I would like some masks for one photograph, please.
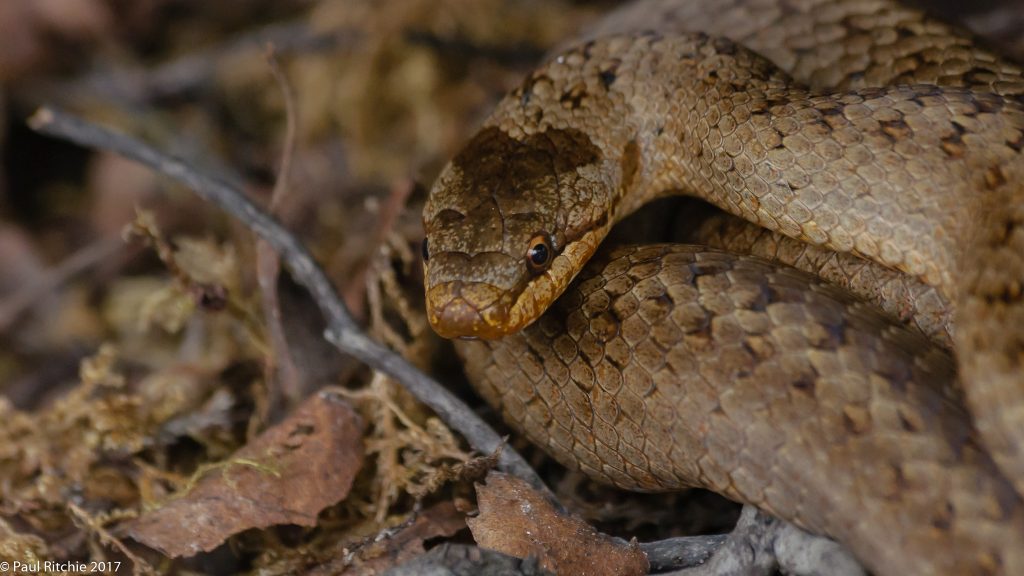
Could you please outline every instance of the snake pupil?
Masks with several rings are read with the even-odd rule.
[[[532,247],[530,254],[531,261],[537,266],[541,266],[545,264],[549,256],[548,250],[546,246],[542,244],[539,244]]]
[[[527,253],[527,263],[531,270],[538,273],[546,270],[551,260],[551,248],[549,236],[545,234],[536,236],[530,241]]]

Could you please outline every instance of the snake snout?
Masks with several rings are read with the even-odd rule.
[[[427,293],[427,311],[429,320],[434,330],[444,338],[471,338],[494,339],[504,336],[506,332],[502,327],[508,315],[508,306],[502,305],[504,291],[489,284],[456,280],[442,283],[430,288]]]

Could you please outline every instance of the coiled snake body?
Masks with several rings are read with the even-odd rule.
[[[704,486],[843,542],[878,574],[1024,574],[1024,250],[1024,85],[1019,68],[974,45],[968,36],[887,0],[650,0],[623,7],[584,41],[552,58],[506,98],[435,184],[426,207],[428,316],[442,336],[479,338],[457,342],[471,381],[507,420],[561,461],[621,487],[646,491]],[[942,346],[892,320],[861,299],[783,264],[701,247],[670,245],[632,247],[597,256],[570,286],[612,225],[654,197],[692,194],[767,230],[746,247],[775,246],[774,255],[816,252],[823,257],[789,260],[815,269],[853,267],[910,287],[897,293],[923,302],[893,303],[893,291],[850,280],[844,284],[889,309],[910,310],[908,320],[941,340],[951,334],[956,362]],[[732,223],[709,227],[705,237],[731,246],[751,225]],[[952,302],[956,327],[922,318],[928,306],[947,316]]]

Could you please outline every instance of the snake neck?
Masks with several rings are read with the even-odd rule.
[[[954,272],[971,251],[963,249],[975,232],[968,227],[992,201],[976,195],[975,190],[1018,197],[1021,183],[1007,180],[1020,156],[1024,123],[1020,105],[1012,98],[957,88],[902,86],[813,95],[767,60],[727,40],[698,34],[666,37],[652,33],[641,36],[614,37],[587,42],[565,52],[531,75],[500,107],[489,123],[519,139],[548,131],[573,130],[585,135],[600,152],[607,170],[613,173],[592,196],[608,201],[611,222],[618,221],[654,197],[680,193],[697,196],[733,214],[790,237],[841,252],[851,252],[920,278],[953,299],[958,291]],[[996,148],[972,145],[972,141],[1005,142]]]

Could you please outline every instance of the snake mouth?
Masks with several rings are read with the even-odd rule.
[[[427,315],[433,329],[443,338],[476,338],[488,340],[498,339],[515,332],[521,327],[510,321],[510,302],[506,291],[486,283],[456,280],[441,283],[430,288],[427,293]]]

